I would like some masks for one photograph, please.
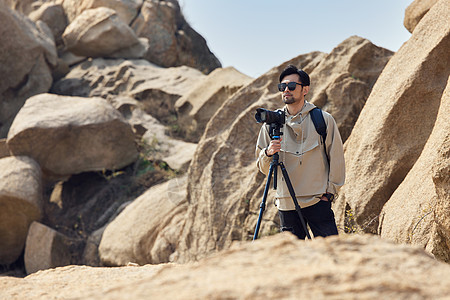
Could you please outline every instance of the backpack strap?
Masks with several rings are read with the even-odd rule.
[[[324,147],[325,153],[328,163],[329,163],[329,158],[326,149],[326,145],[325,143],[327,135],[327,126],[324,119],[323,114],[321,109],[317,107],[316,107],[310,111],[311,118],[313,122],[316,129],[317,133],[321,136]]]

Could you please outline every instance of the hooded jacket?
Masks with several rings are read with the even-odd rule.
[[[297,201],[302,208],[317,204],[324,193],[330,193],[336,195],[345,180],[345,167],[343,145],[335,120],[329,113],[322,111],[327,128],[326,149],[329,160],[329,165],[326,157],[322,137],[317,133],[309,112],[316,106],[306,101],[300,113],[290,116],[285,106],[286,121],[282,129],[281,151],[279,153],[279,161],[284,163],[296,195]],[[270,143],[269,126],[264,124],[260,130],[256,147],[257,166],[262,173],[268,175],[272,158],[267,156],[265,151]],[[276,204],[279,210],[296,210],[280,169],[277,174],[277,186]]]

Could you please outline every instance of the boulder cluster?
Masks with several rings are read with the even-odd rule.
[[[231,67],[222,68],[203,40],[184,20],[177,0],[131,0],[5,0],[0,2],[0,72],[7,75],[0,85],[0,265],[3,269],[24,268],[26,279],[7,278],[0,296],[31,296],[37,299],[55,294],[73,298],[145,298],[149,293],[157,298],[177,297],[193,299],[215,298],[293,298],[300,293],[310,298],[438,298],[447,294],[450,253],[450,90],[450,3],[446,0],[416,0],[406,9],[404,23],[412,37],[395,53],[356,35],[345,39],[329,53],[313,52],[297,56],[253,79]],[[311,75],[311,90],[306,99],[334,115],[344,142],[347,181],[333,205],[340,233],[338,237],[299,242],[287,233],[274,236],[279,226],[276,208],[268,202],[260,231],[263,240],[251,243],[266,178],[256,169],[254,151],[259,126],[254,119],[255,108],[277,109],[283,105],[276,87],[281,70],[288,64],[299,66]],[[40,271],[70,265],[83,265]]]

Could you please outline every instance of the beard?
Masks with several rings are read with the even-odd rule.
[[[292,104],[296,102],[295,98],[291,97],[293,96],[288,96],[289,98],[283,96],[283,100],[285,104]]]

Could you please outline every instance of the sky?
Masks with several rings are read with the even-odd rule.
[[[281,1],[269,0],[179,0],[183,14],[190,25],[205,38],[210,49],[220,61],[223,67],[231,66],[243,73],[254,78],[258,77],[274,67],[301,54],[317,51],[329,53],[344,40],[353,35],[357,35],[367,39],[376,45],[396,52],[411,35],[403,25],[404,11],[413,0],[312,0],[308,1],[302,0]]]

